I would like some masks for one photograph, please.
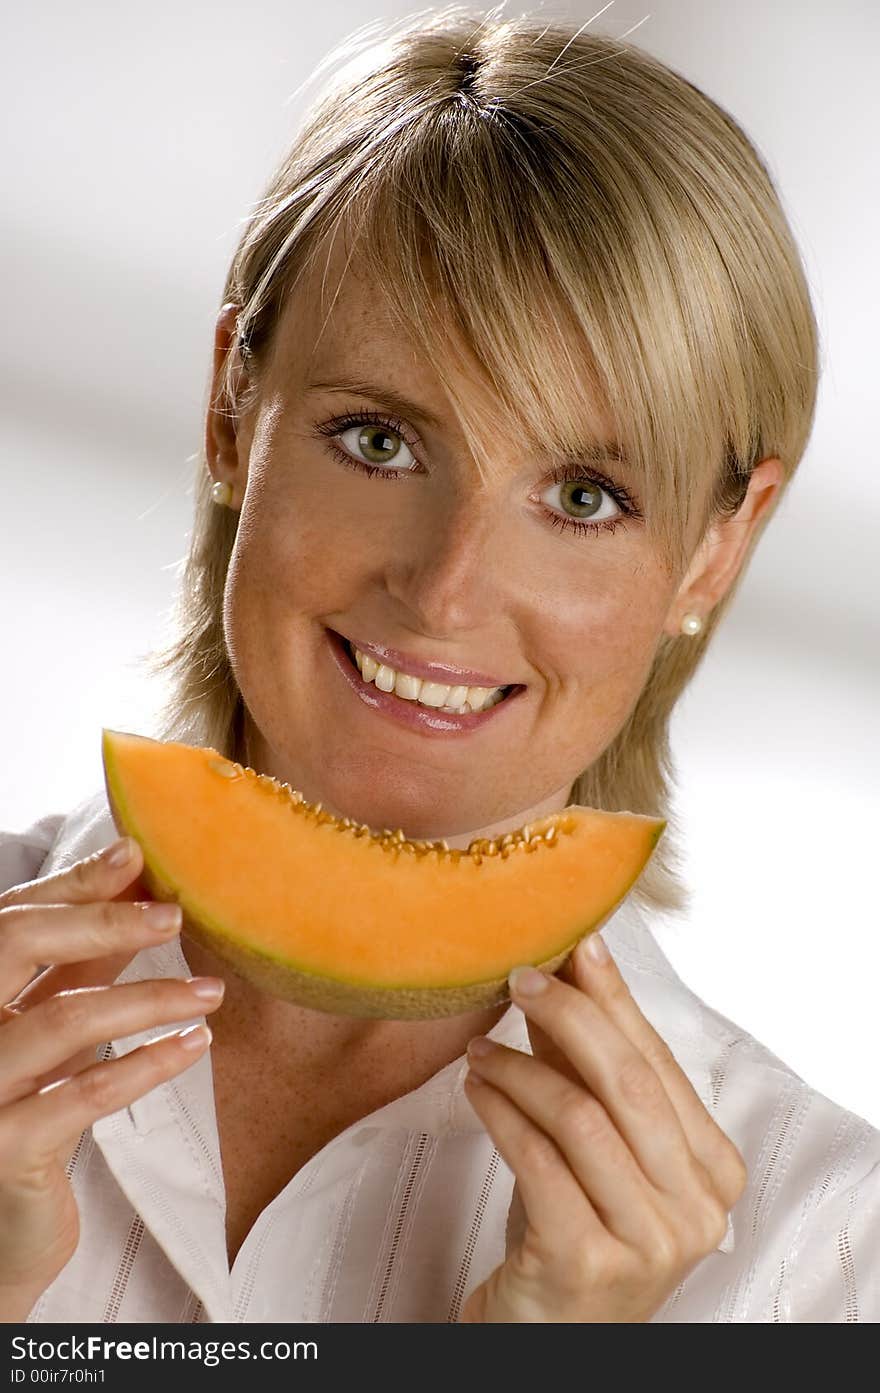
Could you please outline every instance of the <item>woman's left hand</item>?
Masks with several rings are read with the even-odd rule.
[[[533,1055],[491,1042],[488,1054],[468,1049],[467,1097],[516,1179],[505,1261],[466,1299],[460,1319],[464,1322],[647,1322],[682,1279],[724,1239],[729,1212],[744,1190],[748,1174],[740,1152],[711,1117],[667,1045],[641,1013],[599,933],[583,941],[557,978],[539,973],[544,989],[533,995],[524,993],[532,968],[511,975],[511,996],[526,1014]]]

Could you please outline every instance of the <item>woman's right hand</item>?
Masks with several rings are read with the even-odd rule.
[[[66,1168],[80,1135],[95,1121],[125,1107],[190,1066],[205,1050],[212,1037],[204,1024],[162,1036],[114,1060],[95,1063],[95,1046],[160,1025],[171,1025],[214,1010],[222,999],[222,987],[213,1001],[197,996],[193,987],[219,979],[161,979],[114,985],[115,980],[139,950],[170,940],[180,929],[179,918],[163,927],[154,921],[159,905],[149,900],[133,902],[143,861],[139,844],[129,839],[130,857],[120,868],[109,865],[106,853],[96,853],[55,874],[10,888],[0,899],[0,1322],[24,1321],[34,1304],[74,1254],[79,1239],[79,1216]]]

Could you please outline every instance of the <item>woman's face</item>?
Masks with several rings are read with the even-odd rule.
[[[522,452],[515,425],[499,420],[492,445],[501,480],[484,486],[473,464],[478,444],[464,436],[432,367],[384,319],[380,294],[349,273],[321,339],[320,279],[301,288],[284,313],[259,405],[237,428],[212,412],[208,428],[208,457],[214,476],[229,479],[240,516],[225,595],[226,643],[247,710],[245,762],[298,789],[337,815],[462,847],[475,835],[494,835],[566,805],[573,780],[611,743],[640,695],[663,629],[675,634],[683,611],[679,586],[650,548],[642,521],[624,516],[619,527],[580,534],[551,520],[609,520],[621,510],[610,494],[548,479],[553,461]],[[399,724],[357,697],[329,649],[328,629],[431,662],[473,669],[526,687],[468,733],[443,734]],[[418,404],[436,423],[390,408],[379,388],[388,388]],[[397,423],[344,425],[332,442],[325,433],[335,419],[360,411]],[[380,470],[414,471],[387,478],[346,468],[332,447]],[[603,472],[641,501],[636,481],[607,464]],[[370,395],[342,388],[356,379],[377,386]],[[229,314],[217,344],[228,345]]]

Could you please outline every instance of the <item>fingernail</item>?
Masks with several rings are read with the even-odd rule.
[[[112,844],[104,853],[107,865],[116,868],[121,867],[132,858],[134,844],[131,838],[126,837]]]
[[[187,1028],[178,1034],[178,1039],[182,1048],[191,1051],[199,1050],[211,1043],[212,1035],[210,1027],[205,1024],[201,1024]]]
[[[206,1001],[218,1001],[225,992],[225,984],[222,979],[211,977],[197,977],[189,980],[188,985],[192,993],[199,998]]]
[[[524,966],[513,969],[509,975],[508,981],[511,991],[518,995],[530,997],[535,996],[545,991],[548,985],[548,977],[531,966]]]
[[[599,932],[593,932],[582,945],[582,951],[592,963],[600,964],[608,961],[610,954],[604,940]]]
[[[480,1036],[474,1038],[468,1043],[467,1050],[468,1055],[479,1058],[484,1057],[492,1052],[495,1048],[495,1043],[485,1037]]]
[[[144,916],[150,928],[163,932],[169,932],[180,928],[182,923],[182,914],[181,907],[176,904],[167,903],[147,902],[144,909]]]

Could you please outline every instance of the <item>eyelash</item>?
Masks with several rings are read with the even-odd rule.
[[[551,470],[548,484],[572,481],[585,481],[596,484],[611,496],[621,509],[621,513],[612,518],[593,523],[565,517],[545,508],[545,513],[553,525],[563,531],[571,529],[579,535],[594,534],[606,531],[612,533],[630,517],[641,516],[635,501],[626,489],[597,472],[587,472],[582,465],[562,464]],[[409,437],[405,424],[394,417],[368,410],[357,410],[315,426],[316,433],[326,439],[327,446],[343,465],[370,477],[379,474],[395,480],[412,471],[387,469],[358,460],[336,444],[334,437],[357,425],[371,424],[382,427],[398,435],[413,452],[420,448],[420,442]]]

